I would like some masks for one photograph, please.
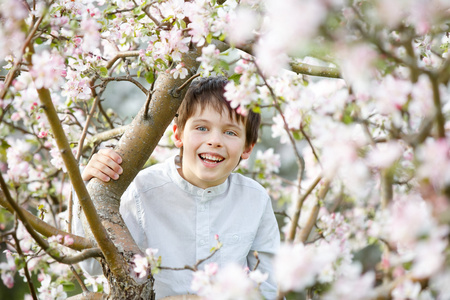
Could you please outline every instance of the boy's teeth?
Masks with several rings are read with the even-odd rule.
[[[212,161],[219,162],[223,160],[223,158],[218,157],[206,154],[202,154],[199,156],[203,159],[209,160]]]

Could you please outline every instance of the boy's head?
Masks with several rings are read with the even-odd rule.
[[[181,176],[195,186],[202,188],[207,188],[219,185],[225,181],[241,159],[247,159],[250,155],[257,139],[260,121],[260,115],[250,111],[247,116],[240,115],[236,110],[231,108],[229,103],[224,96],[224,88],[227,83],[226,79],[222,77],[211,77],[198,80],[191,85],[183,102],[179,109],[178,116],[173,127],[175,145],[180,148],[181,166],[178,170]]]
[[[209,106],[219,113],[227,112],[230,118],[240,122],[244,123],[246,132],[245,133],[246,138],[245,143],[246,147],[253,145],[257,142],[259,128],[261,120],[261,115],[250,110],[247,116],[243,116],[230,106],[230,102],[225,99],[224,92],[225,86],[228,82],[227,78],[222,76],[218,76],[214,77],[207,77],[198,79],[191,84],[179,109],[175,121],[180,131],[183,131],[187,120],[195,114],[198,107],[202,110]]]

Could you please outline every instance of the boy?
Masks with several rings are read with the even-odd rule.
[[[241,159],[248,159],[256,142],[260,123],[260,115],[252,112],[245,117],[233,110],[223,94],[227,80],[222,77],[208,77],[192,83],[180,108],[173,127],[175,144],[180,150],[180,155],[141,171],[121,198],[120,211],[133,237],[141,249],[152,248],[157,249],[164,267],[178,268],[187,265],[194,266],[197,260],[210,256],[210,249],[217,244],[215,237],[216,233],[224,246],[204,263],[216,262],[221,266],[233,262],[252,270],[257,262],[252,252],[258,251],[260,261],[258,268],[261,272],[270,274],[268,280],[261,284],[262,295],[267,299],[276,299],[276,291],[271,264],[271,260],[279,245],[280,240],[278,228],[269,197],[264,188],[251,179],[232,172]],[[85,181],[94,177],[107,181],[118,178],[122,172],[120,156],[112,150],[104,149],[94,156],[84,170],[82,176]],[[190,286],[192,278],[192,271],[188,270],[179,271],[162,269],[155,277],[155,290],[157,298],[175,295],[191,293]]]

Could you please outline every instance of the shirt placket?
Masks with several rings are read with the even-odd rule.
[[[196,230],[196,258],[197,260],[206,258],[210,253],[209,251],[211,247],[209,239],[210,235],[210,227],[209,216],[210,218],[209,209],[209,203],[206,198],[207,191],[198,191],[197,194],[196,209],[197,207]]]

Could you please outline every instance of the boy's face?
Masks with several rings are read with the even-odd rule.
[[[224,182],[239,162],[240,158],[247,159],[250,155],[254,145],[245,148],[245,124],[230,118],[226,109],[221,114],[211,107],[207,106],[202,111],[200,107],[197,107],[196,112],[187,120],[183,131],[181,133],[177,125],[173,125],[175,144],[178,148],[183,147],[183,154],[181,172],[181,176],[189,182],[194,185],[204,189],[218,185]]]

